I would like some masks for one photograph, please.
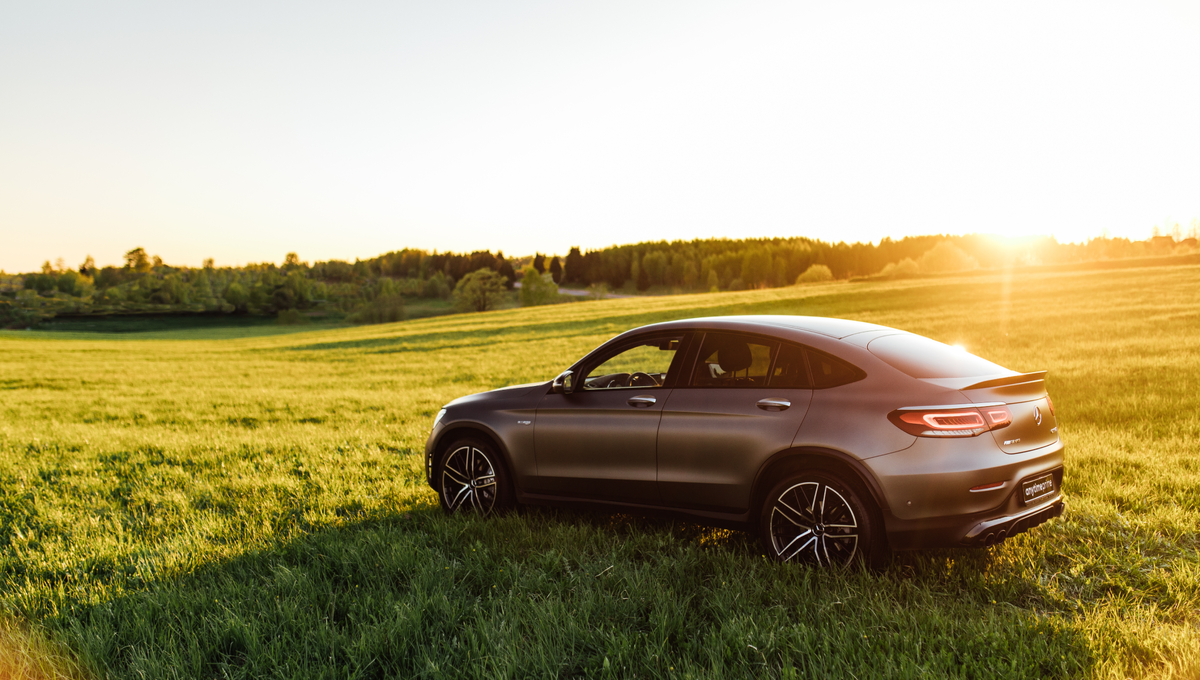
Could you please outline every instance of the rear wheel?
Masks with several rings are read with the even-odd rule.
[[[780,561],[825,566],[844,567],[871,560],[881,541],[876,524],[859,490],[834,474],[823,471],[809,471],[790,476],[774,486],[768,495],[761,514],[760,533],[767,553]]]
[[[502,461],[492,445],[474,438],[466,438],[456,441],[446,448],[437,471],[439,494],[442,508],[448,515],[460,512],[471,512],[483,517],[500,513],[512,506],[512,493],[508,477]]]

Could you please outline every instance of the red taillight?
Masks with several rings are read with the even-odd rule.
[[[1011,424],[1012,420],[1011,412],[1005,407],[989,407],[982,410],[986,416],[989,424],[989,429],[998,429]]]
[[[1047,394],[1046,398],[1048,406],[1052,416],[1055,416],[1055,411],[1054,406],[1052,400],[1048,394]]]
[[[977,411],[936,412],[915,412],[905,413],[900,416],[903,421],[916,425],[924,425],[936,430],[963,430],[974,429],[985,426],[983,418]]]
[[[1011,414],[1005,406],[980,408],[946,408],[934,409],[916,408],[900,409],[891,413],[888,417],[896,426],[912,435],[926,437],[973,437],[990,430],[1006,427],[1012,422]]]

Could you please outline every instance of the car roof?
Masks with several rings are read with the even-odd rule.
[[[896,330],[885,326],[852,320],[827,317],[784,315],[740,315],[738,316],[720,316],[692,318],[652,325],[656,328],[691,328],[702,327],[761,332],[783,329],[796,330],[819,334],[836,339],[842,339],[855,334],[873,331],[892,331]]]

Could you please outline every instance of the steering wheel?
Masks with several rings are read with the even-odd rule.
[[[647,373],[638,371],[631,373],[628,382],[628,386],[635,386],[656,387],[659,385],[657,381]]]

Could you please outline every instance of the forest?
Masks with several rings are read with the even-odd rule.
[[[335,260],[306,262],[289,252],[281,264],[263,263],[218,268],[210,258],[199,268],[169,265],[139,246],[128,251],[120,265],[98,266],[90,256],[77,267],[46,261],[39,272],[0,275],[0,327],[27,328],[54,318],[107,317],[137,315],[231,315],[274,318],[283,323],[302,323],[314,320],[350,323],[377,323],[433,314],[568,301],[583,298],[559,294],[558,287],[590,290],[594,298],[613,292],[634,295],[757,289],[858,278],[889,279],[930,276],[971,270],[1177,255],[1198,252],[1195,223],[1185,238],[1177,226],[1172,235],[1157,235],[1144,241],[1102,237],[1080,244],[1062,244],[1049,237],[1001,237],[986,235],[932,235],[883,240],[879,243],[832,243],[806,237],[645,242],[585,251],[572,247],[565,256],[539,254],[507,259],[502,252],[441,253],[409,248],[351,262]]]

